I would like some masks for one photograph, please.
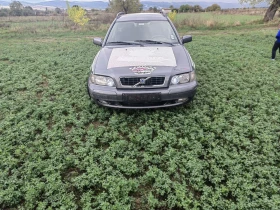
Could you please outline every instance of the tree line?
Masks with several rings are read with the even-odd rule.
[[[143,7],[140,2],[140,0],[129,0],[131,1],[125,0],[109,0],[109,5],[108,10],[119,11],[123,11],[127,13],[136,12],[140,12],[143,8]],[[264,17],[264,22],[272,21],[274,17],[277,10],[279,9],[280,5],[280,0],[238,0],[241,4],[244,3],[248,3],[252,6],[254,6],[259,3],[263,2],[267,2],[269,6]],[[186,12],[191,11],[195,12],[208,11],[216,11],[220,9],[221,9],[219,5],[215,4],[211,5],[213,6],[207,7],[204,11],[201,6],[197,5],[192,6],[188,5],[183,5],[179,8],[179,12]],[[152,11],[156,11],[158,9],[154,7],[149,9]]]
[[[61,14],[62,12],[63,11],[59,8],[55,8],[55,10],[53,11],[46,9],[45,11],[37,10],[32,10],[34,9],[30,6],[26,6],[24,7],[21,2],[17,1],[12,1],[9,6],[11,8],[1,8],[0,11],[0,17],[13,16],[29,16],[40,15],[57,14]]]
[[[202,12],[206,11],[209,12],[216,11],[220,11],[221,9],[221,8],[218,4],[214,4],[204,9],[199,5],[195,5],[193,6],[186,4],[185,5],[181,5],[179,9],[179,12],[183,13],[186,12]]]
[[[109,11],[118,12],[122,11],[128,13],[140,12],[143,10],[143,6],[140,2],[140,0],[109,0],[108,8],[105,10]],[[6,9],[4,8],[0,9],[0,16],[22,16],[37,15],[36,12],[40,13],[40,15],[51,13],[46,9],[44,14],[40,11],[35,11],[29,6],[24,7],[19,1],[13,1],[10,5],[10,9]],[[264,17],[264,21],[267,22],[273,20],[276,12],[280,6],[280,0],[239,0],[240,3],[249,3],[253,6],[259,3],[263,2],[267,2],[269,6]],[[177,11],[182,12],[191,12],[214,11],[218,11],[222,9],[218,4],[214,4],[204,10],[200,5],[196,5],[192,6],[187,4],[185,5],[181,5]],[[62,12],[60,8],[56,8],[54,12],[58,14]],[[155,7],[148,9],[151,11],[157,12],[159,10]]]
[[[140,12],[143,10],[143,6],[140,2],[139,0],[129,0],[131,1],[123,0],[109,0],[109,5],[107,10],[113,12],[123,11],[126,13]],[[185,5],[181,5],[179,9],[174,8],[171,4],[170,9],[174,10],[177,12],[193,12],[212,11],[217,11],[221,10],[221,8],[218,4],[214,4],[204,9],[199,5],[196,5],[192,6],[187,4]],[[158,7],[154,6],[149,8],[148,11],[153,12],[158,12],[160,9]]]

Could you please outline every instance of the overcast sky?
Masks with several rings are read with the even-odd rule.
[[[211,2],[216,3],[220,2],[229,3],[238,3],[238,0],[215,0],[217,1],[213,0],[140,0],[142,3],[142,1],[146,1],[163,2],[168,2],[172,3],[173,2],[185,2],[187,4],[189,2]],[[21,1],[28,2],[38,2],[49,1],[53,1],[51,0],[23,0]],[[76,2],[83,1],[101,1],[108,2],[108,0],[68,0],[71,1],[78,1]],[[12,0],[3,0],[6,1],[10,2]],[[56,0],[59,1],[66,1],[64,0]],[[22,0],[18,0],[20,1]]]
[[[213,0],[188,0],[190,1],[186,0],[188,1],[184,0],[172,0],[174,1],[170,0],[152,0],[150,1],[158,2],[172,2],[170,3],[175,2],[184,2],[188,3],[189,2],[213,2],[213,3],[217,2],[232,3],[236,3],[239,1],[237,0],[215,0],[217,1]],[[139,0],[142,1],[148,1],[150,0]]]

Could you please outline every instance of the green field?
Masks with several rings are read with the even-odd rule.
[[[116,110],[99,107],[90,101],[86,89],[86,82],[92,61],[99,48],[92,44],[92,37],[97,36],[104,36],[105,32],[86,29],[73,31],[68,28],[60,28],[51,25],[30,31],[28,25],[18,25],[16,31],[13,26],[0,28],[0,209],[161,209],[222,209],[258,209],[278,210],[280,205],[280,53],[274,62],[270,59],[272,45],[275,39],[276,29],[263,25],[258,25],[249,30],[231,27],[227,30],[180,30],[181,34],[193,34],[193,42],[186,45],[195,63],[199,86],[194,100],[189,104],[175,108],[152,110]]]
[[[209,12],[204,12],[200,13],[181,13],[177,14],[177,16],[175,20],[175,24],[177,28],[181,28],[185,30],[196,29],[196,30],[215,29],[221,30],[221,29],[225,30],[229,28],[230,27],[243,26],[250,27],[259,23],[262,23],[263,15],[258,14],[260,15],[254,14],[256,15],[242,14],[232,14]]]
[[[221,14],[210,12],[206,12],[208,13],[179,13],[177,19],[179,21],[183,20],[184,19],[190,19],[202,21],[206,21],[205,22],[210,20],[221,23],[226,25],[230,24],[234,24],[237,22],[239,22],[243,24],[248,23],[255,21],[261,20],[264,17],[260,15],[243,15],[225,14]]]

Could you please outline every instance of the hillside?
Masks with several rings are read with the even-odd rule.
[[[219,4],[223,10],[224,9],[235,8],[250,7],[250,5],[246,4],[242,5],[238,3],[216,2],[203,2],[205,1],[197,2],[166,2],[142,1],[143,6],[144,10],[146,10],[151,7],[164,8],[169,8],[172,4],[175,8],[179,8],[179,7],[184,4],[195,5],[199,5],[203,8],[210,6],[215,3]],[[84,8],[91,9],[106,9],[108,6],[108,2],[102,1],[70,1],[70,5],[72,6],[74,5],[78,5]],[[58,1],[45,1],[36,3],[32,3],[23,1],[19,1],[25,6],[36,6],[53,7],[66,8],[66,4],[65,1],[61,1],[57,0]],[[9,6],[10,2],[11,1],[5,1],[1,0],[0,3],[1,6]],[[263,3],[258,5],[256,6],[258,7],[267,7],[267,3]]]

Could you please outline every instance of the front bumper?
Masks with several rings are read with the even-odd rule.
[[[103,106],[115,108],[136,109],[146,109],[166,107],[170,107],[180,105],[185,103],[191,100],[194,96],[196,91],[197,85],[196,81],[189,83],[171,86],[168,88],[143,89],[139,88],[135,89],[118,89],[114,87],[103,86],[95,85],[88,81],[88,92],[91,98],[97,103]],[[146,101],[139,103],[128,103],[123,96],[125,94],[151,94],[153,93],[160,93],[161,97],[161,100],[155,103],[150,103]]]

